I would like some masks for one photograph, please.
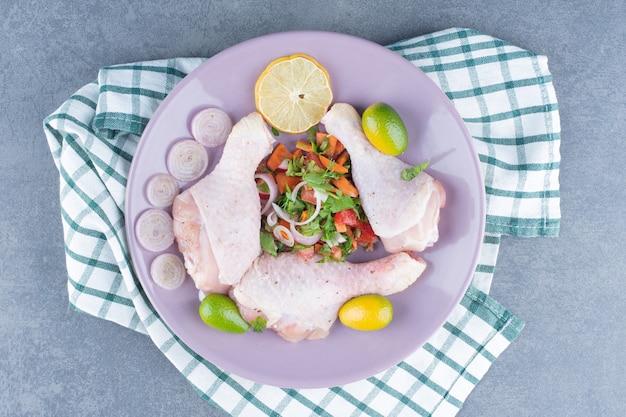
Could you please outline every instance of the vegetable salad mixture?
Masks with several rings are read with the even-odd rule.
[[[263,206],[262,215],[261,245],[266,252],[275,255],[282,252],[296,252],[305,259],[310,259],[316,254],[322,255],[322,261],[343,261],[360,246],[370,251],[377,239],[363,211],[357,189],[352,182],[350,175],[350,157],[338,139],[321,131],[315,126],[308,131],[308,140],[297,140],[294,151],[290,151],[284,144],[279,143],[271,154],[257,169],[256,180]]]

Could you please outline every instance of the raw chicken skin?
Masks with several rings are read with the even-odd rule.
[[[230,285],[223,284],[218,280],[219,271],[208,237],[207,233],[198,208],[190,192],[186,191],[176,197],[173,208],[174,217],[173,228],[179,250],[184,255],[186,271],[193,278],[197,287],[206,293],[213,292],[226,294],[230,288]]]
[[[373,293],[384,295],[388,295],[402,291],[414,282],[424,271],[426,264],[422,259],[404,252],[400,252],[383,258],[363,263],[338,262],[318,263],[319,258],[306,260],[293,253],[283,253],[276,257],[265,253],[255,261],[239,283],[233,285],[230,295],[236,302],[244,319],[251,321],[260,316],[267,320],[267,327],[273,329],[282,337],[291,342],[298,342],[305,339],[318,339],[326,337],[338,314],[340,307],[347,301],[356,296]]]
[[[235,124],[225,144],[221,159],[212,171],[197,183],[177,196],[173,204],[174,233],[180,250],[184,257],[187,270],[198,288],[205,293],[217,292],[226,293],[232,284],[238,281],[261,252],[259,233],[261,222],[260,201],[254,177],[255,171],[261,160],[272,151],[275,140],[262,117],[259,113],[253,112]]]
[[[366,137],[361,126],[361,117],[351,105],[337,102],[321,120],[328,134],[335,136],[346,148],[350,154],[352,178],[359,191],[363,209],[374,231],[380,238],[386,250],[391,253],[402,251],[421,251],[433,245],[439,238],[438,226],[440,210],[445,204],[446,195],[442,184],[423,171],[415,178],[408,182],[401,178],[402,171],[410,166],[396,157],[384,154],[377,150]]]

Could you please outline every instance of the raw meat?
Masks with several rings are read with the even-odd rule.
[[[367,139],[361,126],[361,118],[353,107],[344,103],[336,103],[322,120],[327,132],[341,141],[350,154],[352,178],[359,191],[363,209],[374,231],[380,238],[386,250],[391,253],[402,251],[421,251],[433,245],[439,238],[438,223],[441,209],[445,204],[445,192],[442,184],[423,171],[415,178],[408,182],[401,178],[402,171],[410,166],[396,157],[380,153]]]
[[[388,295],[402,291],[414,282],[424,271],[426,264],[422,259],[404,252],[400,252],[380,259],[358,264],[347,262],[318,263],[319,258],[306,260],[293,253],[284,253],[276,257],[265,253],[255,261],[239,283],[233,285],[230,295],[236,302],[245,320],[251,321],[260,315],[266,319],[268,327],[274,330],[283,338],[291,342],[296,342],[306,339],[319,339],[328,336],[330,328],[335,321],[340,307],[352,297],[372,293]]]
[[[223,153],[219,162],[211,172],[197,183],[176,197],[173,206],[174,231],[179,248],[184,257],[187,270],[198,288],[205,293],[216,292],[226,293],[230,286],[239,280],[252,263],[261,253],[259,234],[261,221],[260,202],[254,176],[255,171],[261,160],[271,152],[275,140],[260,114],[253,112],[235,124],[224,146]]]

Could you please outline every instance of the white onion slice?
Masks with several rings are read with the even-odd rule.
[[[292,234],[295,241],[301,244],[311,246],[318,242],[322,236],[322,232],[319,232],[313,235],[309,236],[304,235],[298,231],[293,223],[290,223],[290,230]]]
[[[287,227],[281,225],[277,225],[273,230],[273,233],[276,238],[284,244],[290,247],[294,246],[294,238],[290,230],[286,228]]]
[[[135,227],[135,231],[137,239],[141,246],[147,250],[153,252],[159,252],[165,250],[174,242],[173,223],[171,216],[163,210],[154,208],[144,211],[138,218]]]
[[[278,166],[276,169],[276,171],[287,171],[287,170],[289,166],[290,159],[284,159]]]
[[[174,144],[168,152],[167,161],[167,168],[172,177],[180,181],[192,181],[201,177],[208,167],[209,157],[206,149],[203,145],[192,139],[183,139]]]
[[[321,210],[322,202],[322,198],[321,193],[320,193],[316,190],[314,190],[314,195],[316,199],[316,203],[314,212],[310,217],[303,221],[294,222],[294,225],[298,226],[299,225],[304,225],[309,223],[313,221],[319,214]]]
[[[293,201],[295,201],[298,195],[299,190],[305,185],[306,185],[306,181],[300,181],[293,189],[291,193],[290,198]]]
[[[272,227],[278,223],[278,217],[275,211],[271,211],[271,212],[267,214],[266,218],[267,224],[271,227]]]
[[[294,219],[289,216],[278,204],[274,203],[272,203],[272,208],[273,206],[274,211],[278,217],[290,223],[294,223]]]
[[[254,175],[254,179],[260,179],[265,182],[268,186],[269,191],[269,195],[266,202],[264,206],[261,210],[261,214],[267,213],[272,206],[272,204],[278,196],[278,187],[272,176],[266,173],[259,173]]]
[[[186,277],[186,271],[182,259],[177,255],[170,253],[163,253],[155,258],[152,262],[150,268],[150,273],[153,280],[159,287],[169,290],[176,289],[182,285]]]
[[[160,173],[152,176],[146,185],[146,196],[149,203],[156,207],[164,208],[172,205],[174,198],[178,195],[180,190],[178,182],[170,175]]]
[[[194,139],[204,146],[211,148],[219,146],[225,143],[232,129],[232,121],[226,112],[218,108],[207,108],[195,114],[191,122],[191,132]]]
[[[319,214],[321,210],[322,201],[322,197],[318,191],[314,191],[316,198],[316,204],[314,212],[310,217],[303,221],[297,221],[289,216],[282,208],[275,203],[272,203],[272,206],[277,215],[284,220],[297,226],[304,225],[309,223],[313,221]]]
[[[331,240],[326,240],[325,243],[332,247],[340,244],[346,242],[347,239],[340,233],[336,232]]]

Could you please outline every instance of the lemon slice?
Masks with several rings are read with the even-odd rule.
[[[281,57],[271,62],[260,75],[255,85],[255,103],[258,111],[270,125],[280,131],[288,133],[301,133],[320,122],[332,101],[333,97],[329,75],[325,68],[311,57],[303,54],[296,54],[291,56]]]

